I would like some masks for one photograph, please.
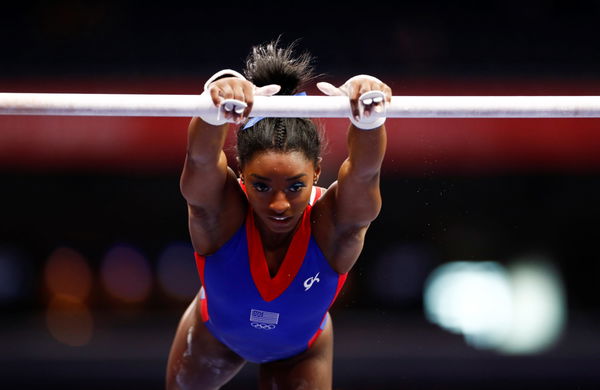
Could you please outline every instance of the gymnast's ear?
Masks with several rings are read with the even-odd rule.
[[[318,157],[318,158],[315,164],[314,175],[313,180],[313,184],[316,184],[320,176],[321,172],[321,167],[322,157]]]

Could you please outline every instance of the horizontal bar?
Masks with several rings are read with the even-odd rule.
[[[391,118],[566,118],[600,117],[600,96],[394,96],[387,109],[387,116]],[[46,93],[0,93],[0,115],[55,115],[78,116],[145,116],[188,117],[202,115],[213,114],[217,111],[207,96],[193,95],[129,94],[68,94]],[[252,116],[277,117],[343,118],[351,115],[347,97],[333,96],[276,96],[268,97],[256,96]]]

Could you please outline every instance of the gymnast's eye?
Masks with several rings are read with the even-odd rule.
[[[302,190],[302,188],[306,187],[306,186],[302,181],[301,183],[300,181],[293,184],[289,187],[289,191],[292,192],[298,192]]]
[[[257,192],[266,192],[271,188],[264,183],[260,182],[255,182],[257,183],[253,183],[253,186]]]

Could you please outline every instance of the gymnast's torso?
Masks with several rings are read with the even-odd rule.
[[[311,233],[311,207],[323,192],[322,188],[313,187],[311,202],[304,212],[281,266],[274,277],[270,275],[259,233],[255,225],[252,210],[248,211],[245,222],[229,240],[214,254],[207,256],[196,255],[196,261],[202,284],[200,303],[202,319],[209,331],[220,341],[246,360],[257,363],[262,363],[287,358],[298,354],[309,348],[324,328],[328,319],[328,311],[345,282],[346,274],[340,274],[335,271],[324,256]]]

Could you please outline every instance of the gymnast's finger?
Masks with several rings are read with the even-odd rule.
[[[248,118],[250,115],[253,106],[254,100],[255,91],[255,87],[253,84],[249,83],[245,83],[244,82],[243,87],[244,100],[247,105],[247,106],[244,111],[241,119]]]
[[[212,101],[215,106],[220,106],[222,99],[220,95],[220,89],[216,86],[212,85],[209,89],[210,96]]]
[[[245,102],[246,104],[245,106],[235,106],[231,112],[232,118],[236,123],[240,122],[243,119],[244,115],[243,115],[247,108],[247,104],[245,93],[243,86],[243,84],[239,84],[234,85],[232,89],[233,95],[233,99],[237,100],[241,102]]]
[[[391,103],[392,94],[392,90],[391,89],[388,85],[384,84],[383,93],[384,91],[385,96],[385,100],[388,104]]]
[[[356,120],[360,120],[362,114],[361,105],[359,101],[360,94],[359,89],[354,83],[350,83],[350,84],[345,86],[348,94],[351,108],[352,115]]]
[[[329,96],[342,96],[344,95],[343,91],[329,83],[325,82],[319,82],[318,84],[317,82],[317,87],[320,91]]]

